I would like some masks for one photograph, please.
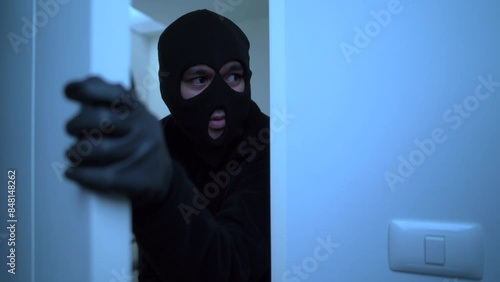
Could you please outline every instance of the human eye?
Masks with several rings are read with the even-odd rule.
[[[194,85],[199,86],[204,85],[207,81],[208,80],[207,77],[203,76],[198,76],[200,77],[195,77],[191,79],[190,78],[190,82]]]
[[[226,78],[226,82],[234,84],[240,82],[242,79],[242,74],[240,73],[234,72],[236,73],[230,73]]]
[[[185,84],[195,88],[205,87],[206,85],[210,84],[212,78],[210,74],[204,73],[194,73],[196,74],[185,75],[183,79],[183,81]]]
[[[209,67],[202,65],[197,65],[192,67],[185,71],[182,80],[185,85],[189,85],[192,87],[203,87],[210,83],[213,78],[213,72]]]

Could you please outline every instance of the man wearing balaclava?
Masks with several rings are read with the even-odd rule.
[[[102,142],[88,154],[76,160],[68,157],[72,165],[66,172],[67,176],[87,188],[104,193],[121,193],[130,196],[133,209],[133,228],[140,250],[140,281],[235,281],[270,281],[270,212],[269,119],[250,98],[249,42],[243,32],[230,20],[205,9],[186,14],[171,24],[162,34],[158,42],[160,87],[162,97],[171,113],[158,123],[131,92],[118,85],[111,85],[98,78],[72,83],[65,88],[66,95],[82,104],[82,111],[67,124],[67,131],[79,140],[75,147],[89,136],[81,133],[99,129],[103,132]]]

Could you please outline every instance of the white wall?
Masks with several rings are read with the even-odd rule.
[[[356,27],[364,28],[373,18],[369,11],[387,9],[390,0],[354,1],[309,1],[271,1],[271,108],[285,108],[291,117],[284,131],[280,122],[273,123],[272,169],[273,181],[273,281],[336,281],[439,282],[468,280],[394,272],[390,270],[388,259],[388,224],[394,219],[430,220],[442,222],[472,222],[482,225],[484,242],[484,273],[482,281],[495,282],[500,278],[500,216],[498,212],[500,170],[500,87],[492,88],[490,97],[480,101],[478,108],[470,110],[466,119],[453,114],[460,124],[443,117],[454,105],[472,101],[481,76],[500,82],[500,62],[499,3],[493,0],[473,1],[399,1],[400,12],[392,14],[391,21],[378,30],[374,30],[369,42],[361,40],[355,45]],[[436,128],[441,128],[447,137],[413,172],[391,188],[385,177],[387,170],[397,174],[400,156],[407,159],[418,148],[413,140],[429,138]],[[314,251],[329,235],[336,246],[325,260],[313,262]],[[343,41],[357,48],[354,54],[345,55],[340,47]],[[297,266],[301,266],[303,278],[299,276]]]
[[[268,115],[270,114],[269,80],[269,18],[258,18],[256,19],[237,22],[236,23],[243,31],[247,36],[250,42],[250,67],[252,71],[251,87],[252,93],[252,98],[259,106],[262,112]]]
[[[135,32],[132,32],[131,58],[131,67],[134,75],[136,90],[141,99],[152,113],[159,119],[164,117],[169,114],[168,109],[162,99],[159,88],[158,69],[157,44],[158,33],[152,34],[143,34]]]
[[[130,277],[130,255],[131,226],[128,203],[125,199],[105,198],[82,189],[62,176],[67,165],[64,152],[75,140],[65,133],[65,124],[77,112],[79,107],[64,97],[64,87],[69,81],[82,79],[91,74],[101,75],[109,81],[129,84],[129,59],[128,2],[123,0],[105,1],[32,1],[10,1],[0,11],[4,24],[0,27],[4,36],[1,42],[2,66],[1,102],[2,122],[2,160],[1,165],[4,182],[0,199],[1,214],[0,246],[2,269],[0,273],[0,281],[73,281],[77,282],[98,281],[111,281]],[[16,169],[16,257],[16,275],[7,273],[7,243],[3,235],[6,230],[7,204],[7,169]],[[11,42],[5,34],[16,34],[17,41]]]
[[[33,105],[32,96],[32,85],[33,75],[31,71],[33,60],[33,50],[31,44],[20,43],[12,45],[4,36],[0,43],[0,54],[2,62],[0,68],[3,79],[0,85],[0,91],[2,99],[0,106],[1,117],[0,122],[2,132],[0,169],[2,174],[2,190],[0,194],[0,206],[2,210],[0,214],[0,246],[2,270],[0,272],[0,281],[32,281],[34,245],[32,231],[34,223],[34,208],[31,201],[34,194],[32,160],[33,147],[31,138],[32,124],[31,114]],[[10,235],[7,228],[8,210],[7,170],[17,169],[16,198],[17,217],[24,218],[16,223],[16,239],[18,243],[16,247],[16,262],[17,270],[15,276],[7,272],[10,268],[7,264],[11,246],[7,246]],[[0,17],[5,20],[5,24],[0,25],[0,33],[5,36],[11,32],[22,35],[21,29],[22,25],[21,17],[30,17],[33,7],[30,1],[5,2],[0,12]],[[25,271],[19,272],[19,266],[23,266]]]

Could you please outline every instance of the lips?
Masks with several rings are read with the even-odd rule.
[[[220,130],[224,128],[226,123],[225,117],[225,113],[216,111],[212,115],[209,122],[209,128],[213,130]]]
[[[214,130],[219,130],[224,128],[225,126],[225,119],[217,120],[213,120],[212,118],[209,123],[209,127]]]

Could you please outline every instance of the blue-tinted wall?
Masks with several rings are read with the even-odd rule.
[[[500,217],[498,210],[500,189],[500,4],[494,0],[472,1],[377,1],[270,1],[271,51],[271,107],[286,108],[290,118],[284,131],[275,129],[272,149],[273,191],[273,224],[274,281],[454,281],[450,278],[393,272],[389,269],[388,248],[388,226],[392,219],[479,223],[483,228],[484,250],[484,266],[483,281],[494,282],[500,278]],[[331,245],[316,256],[315,252],[322,240]]]
[[[30,1],[8,1],[2,5],[1,14],[2,21],[1,30],[2,82],[0,88],[2,100],[0,104],[2,137],[0,207],[0,281],[111,281],[130,277],[131,259],[131,235],[128,203],[122,199],[105,199],[85,191],[62,176],[68,164],[64,157],[64,151],[75,141],[65,133],[65,124],[78,110],[78,106],[64,98],[63,89],[70,80],[82,79],[91,74],[98,74],[114,81],[128,81],[129,50],[128,1],[105,1],[34,0]],[[16,169],[16,228],[15,233],[16,275],[8,273],[7,258],[10,252],[6,236],[11,236],[7,229],[7,169]]]

